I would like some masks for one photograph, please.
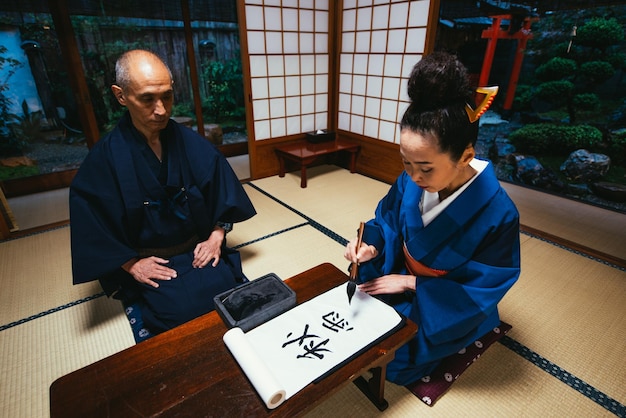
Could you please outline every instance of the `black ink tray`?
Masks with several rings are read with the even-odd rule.
[[[332,141],[335,139],[335,133],[333,132],[323,131],[317,132],[310,132],[306,133],[306,140],[311,143],[318,143]]]
[[[214,297],[215,308],[221,318],[229,328],[238,327],[246,332],[263,323],[287,311],[296,305],[296,293],[290,288],[274,273],[270,273],[220,294]]]

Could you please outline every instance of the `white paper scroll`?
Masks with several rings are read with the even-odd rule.
[[[273,377],[271,372],[259,358],[254,351],[253,347],[247,341],[244,332],[239,328],[232,328],[222,337],[225,343],[244,371],[246,375],[254,387],[269,409],[273,409],[280,405],[286,398],[286,393]]]
[[[223,337],[225,343],[269,409],[273,409],[300,390],[395,328],[402,322],[401,316],[391,307],[371,296],[357,291],[349,305],[345,283],[296,307],[244,334],[239,328],[230,329]]]

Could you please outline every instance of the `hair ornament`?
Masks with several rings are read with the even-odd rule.
[[[498,86],[492,86],[490,87],[480,87],[476,89],[476,93],[485,95],[484,96],[480,104],[474,109],[467,103],[465,109],[468,115],[470,122],[473,123],[477,121],[488,109],[492,103],[498,91]]]

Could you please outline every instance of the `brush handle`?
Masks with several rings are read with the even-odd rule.
[[[364,230],[364,222],[360,222],[357,241],[356,246],[356,252],[358,253],[362,243],[363,234]],[[358,262],[356,263],[352,263],[352,265],[350,269],[350,280],[355,282],[357,273],[358,267]]]

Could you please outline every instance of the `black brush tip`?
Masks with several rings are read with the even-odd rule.
[[[356,290],[356,283],[352,281],[349,281],[347,286],[347,290],[349,305],[351,302],[351,300]]]

